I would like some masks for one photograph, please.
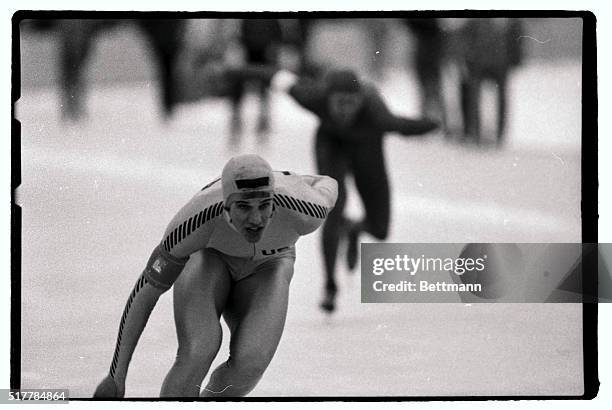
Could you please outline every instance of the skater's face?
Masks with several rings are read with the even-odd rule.
[[[348,126],[354,123],[358,113],[362,106],[363,102],[363,95],[358,92],[334,92],[329,95],[328,103],[331,116],[334,121],[339,125],[344,126]]]
[[[256,243],[261,239],[265,230],[269,224],[273,209],[273,201],[271,197],[264,199],[258,199],[238,200],[232,203],[229,210],[229,214],[233,225],[243,236],[249,243]]]

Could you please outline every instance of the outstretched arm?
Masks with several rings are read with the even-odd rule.
[[[130,360],[150,315],[162,293],[170,289],[182,271],[191,254],[205,246],[213,232],[216,220],[222,213],[219,178],[197,193],[175,216],[167,227],[162,242],[156,247],[148,261],[144,271],[136,283],[127,301],[121,318],[115,351],[108,376],[100,383],[93,397],[123,397],[125,381]]]
[[[144,271],[139,278],[133,288],[126,303],[120,322],[114,354],[109,373],[96,389],[93,397],[123,397],[125,392],[125,382],[129,365],[139,339],[154,308],[161,294],[168,290],[181,272],[188,258],[176,258],[164,251],[160,244],[153,252]]]
[[[373,91],[367,95],[367,100],[368,106],[371,111],[372,118],[376,121],[378,126],[384,131],[389,132],[397,132],[406,136],[417,135],[422,135],[434,130],[438,127],[438,122],[426,118],[416,119],[412,119],[391,113],[382,98],[378,92]]]
[[[412,119],[400,116],[396,116],[390,126],[388,131],[395,131],[405,136],[418,136],[426,134],[438,128],[438,123],[432,120],[424,118],[422,119]]]

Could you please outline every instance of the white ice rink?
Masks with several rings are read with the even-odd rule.
[[[253,96],[245,104],[246,131],[239,148],[229,146],[227,138],[229,107],[217,99],[182,107],[167,124],[159,119],[155,83],[92,85],[87,102],[88,119],[78,124],[61,123],[55,88],[23,89],[17,112],[22,125],[22,184],[17,197],[23,208],[22,319],[22,388],[69,388],[72,397],[89,397],[110,366],[120,316],[129,292],[171,217],[200,188],[215,177],[231,154],[253,151],[267,158],[275,168],[314,173],[313,146],[315,119],[283,95],[273,95],[273,132],[262,146],[254,134],[256,106]],[[323,274],[318,233],[300,240],[285,332],[276,355],[252,396],[579,395],[583,393],[582,306],[567,304],[360,304],[359,274],[348,275],[342,254],[339,259],[340,309],[331,319],[318,310]],[[389,134],[385,147],[393,198],[390,242],[580,242],[580,120],[580,65],[573,63],[550,65],[538,62],[518,70],[511,93],[508,147],[500,151],[446,143],[440,135],[411,140]],[[174,360],[176,341],[172,312],[171,291],[161,298],[139,343],[130,368],[126,396],[157,397],[163,378]],[[416,114],[412,77],[393,70],[380,85],[389,104],[397,113]],[[351,193],[347,213],[359,216],[361,209],[357,197]],[[226,360],[227,336],[217,362]]]

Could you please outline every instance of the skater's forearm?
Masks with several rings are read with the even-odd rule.
[[[438,127],[438,123],[432,120],[426,119],[420,119],[416,120],[403,117],[395,117],[390,124],[389,131],[395,131],[405,136],[417,135],[421,135],[425,134],[434,130]]]
[[[110,376],[118,382],[123,383],[127,375],[128,367],[134,351],[151,313],[164,290],[151,285],[143,274],[136,283],[126,303],[120,322],[116,345],[114,354],[110,369]]]
[[[367,95],[367,102],[370,113],[377,127],[384,132],[397,132],[406,136],[415,135],[420,135],[425,134],[437,128],[439,123],[426,118],[413,119],[398,115],[393,114],[389,109],[377,91]]]
[[[125,380],[130,360],[150,315],[160,295],[170,288],[180,274],[189,258],[187,257],[181,258],[166,251],[161,243],[152,253],[142,274],[136,283],[127,301],[121,318],[114,356],[110,370],[110,377],[120,384]]]

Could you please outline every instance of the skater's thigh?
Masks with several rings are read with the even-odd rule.
[[[274,260],[270,263],[261,267],[256,273],[234,284],[224,317],[228,324],[232,333],[232,338],[230,344],[230,356],[237,359],[254,356],[265,356],[270,360],[275,351],[283,331],[286,317],[290,283],[293,275],[294,257],[282,257]]]
[[[224,261],[215,253],[204,249],[192,254],[188,262],[174,285],[174,312],[178,338],[180,342],[193,337],[197,338],[204,337],[212,327],[217,328],[231,287],[231,277]]]

